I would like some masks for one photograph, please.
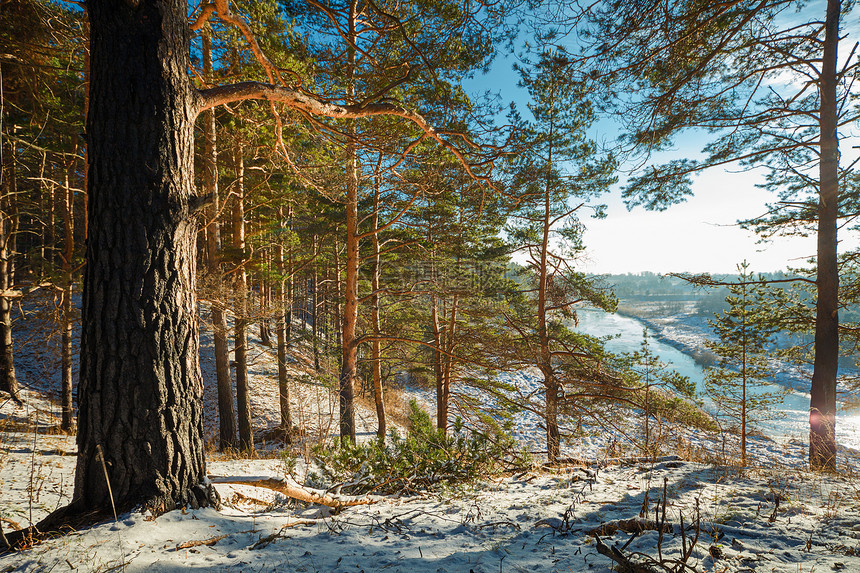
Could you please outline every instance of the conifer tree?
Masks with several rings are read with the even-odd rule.
[[[770,408],[781,402],[788,390],[774,385],[774,372],[770,362],[775,335],[781,330],[779,316],[775,314],[773,306],[765,304],[769,297],[766,278],[762,276],[755,277],[749,269],[749,264],[745,261],[738,266],[738,280],[727,286],[729,293],[726,297],[729,308],[708,321],[717,336],[718,341],[709,341],[706,346],[720,358],[718,364],[706,371],[705,390],[714,403],[719,413],[739,427],[741,463],[745,466],[747,462],[747,437],[751,429],[757,422],[773,418],[779,415]]]
[[[629,365],[626,370],[639,386],[644,425],[643,430],[643,451],[646,456],[656,456],[656,448],[661,436],[661,431],[657,433],[656,439],[652,439],[651,419],[657,421],[658,427],[662,428],[662,408],[656,407],[654,403],[659,404],[659,396],[655,396],[655,392],[671,393],[687,400],[694,400],[695,390],[695,384],[690,381],[689,377],[683,376],[677,372],[668,368],[668,364],[659,359],[651,349],[647,329],[643,333],[643,339],[639,350],[629,356]]]
[[[564,55],[548,50],[538,54],[533,68],[520,68],[521,85],[527,89],[531,98],[528,109],[535,120],[528,120],[512,109],[512,122],[516,125],[522,147],[512,159],[510,189],[518,198],[519,207],[513,214],[513,222],[508,231],[514,250],[526,254],[528,267],[528,310],[510,316],[509,327],[519,333],[527,362],[540,369],[545,389],[544,413],[549,461],[554,462],[559,455],[560,437],[558,421],[559,403],[566,390],[564,385],[583,380],[598,380],[601,368],[592,351],[585,349],[596,342],[574,332],[568,326],[574,315],[574,304],[588,302],[605,309],[613,309],[614,299],[572,266],[581,245],[582,224],[577,215],[591,198],[606,190],[613,181],[613,159],[599,155],[595,144],[586,137],[586,130],[594,118],[592,107],[586,98],[585,85],[569,82],[566,73],[569,62]]]

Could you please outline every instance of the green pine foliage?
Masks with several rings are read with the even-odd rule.
[[[641,405],[643,417],[643,437],[639,446],[646,456],[656,455],[663,436],[663,427],[662,422],[665,418],[672,417],[671,413],[690,409],[681,407],[694,403],[696,390],[694,382],[670,368],[668,364],[660,360],[651,350],[647,330],[644,330],[640,349],[628,356],[629,363],[627,373],[639,388],[634,400]],[[652,428],[652,420],[657,424],[657,428]]]
[[[468,431],[460,420],[453,424],[453,431],[448,435],[434,427],[430,415],[413,400],[410,403],[409,430],[404,438],[393,428],[384,444],[377,440],[355,445],[346,439],[329,447],[318,448],[316,452],[319,462],[320,473],[310,477],[311,481],[321,484],[343,483],[342,491],[354,494],[373,492],[389,494],[431,490],[458,483],[471,482],[500,471],[531,466],[529,458],[518,451],[512,438],[499,428],[493,433]]]
[[[542,416],[546,422],[548,459],[552,462],[558,456],[561,438],[558,419],[559,407],[577,409],[593,395],[611,392],[612,381],[601,358],[604,353],[600,341],[574,330],[576,305],[587,304],[607,310],[614,310],[616,302],[610,290],[576,267],[577,259],[582,253],[583,214],[588,211],[597,216],[603,216],[603,207],[593,201],[614,182],[614,157],[599,152],[596,143],[587,137],[587,131],[596,116],[584,86],[568,81],[570,61],[553,49],[546,48],[537,53],[533,66],[520,69],[520,85],[528,90],[531,100],[528,109],[531,119],[512,108],[510,116],[518,134],[517,153],[512,156],[508,170],[510,191],[517,196],[517,204],[506,232],[514,253],[526,258],[520,283],[525,288],[505,317],[511,337],[508,364],[514,368],[534,367],[540,370],[545,388]],[[539,405],[529,404],[530,409],[539,413]]]
[[[740,451],[742,464],[746,465],[747,456],[746,437],[757,423],[779,416],[771,407],[781,402],[788,389],[773,385],[774,373],[769,361],[774,342],[774,337],[780,328],[780,321],[772,306],[764,304],[768,299],[768,291],[764,277],[753,275],[746,260],[738,266],[738,281],[728,286],[729,295],[725,298],[730,308],[708,322],[720,340],[708,343],[708,347],[719,357],[718,366],[707,370],[705,382],[706,393],[713,401],[721,417],[737,427],[740,434]]]

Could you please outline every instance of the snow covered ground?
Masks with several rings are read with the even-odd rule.
[[[334,512],[325,507],[294,501],[271,489],[245,484],[216,483],[224,508],[171,512],[154,519],[141,514],[129,514],[0,558],[0,571],[347,571],[435,572],[609,571],[614,561],[599,552],[597,539],[620,548],[626,557],[674,567],[688,547],[687,571],[748,572],[860,571],[860,476],[853,473],[860,459],[857,452],[843,451],[838,476],[804,472],[805,446],[754,438],[750,445],[756,468],[743,470],[727,465],[708,465],[701,460],[719,459],[725,445],[718,436],[674,429],[665,442],[697,462],[669,456],[654,462],[636,461],[634,451],[619,444],[621,434],[605,431],[567,442],[564,454],[582,460],[587,465],[486,478],[476,485],[452,487],[415,497],[387,498]],[[50,400],[52,379],[30,380],[31,372],[48,371],[32,364],[33,353],[19,352],[26,404],[22,408],[0,398],[0,521],[4,530],[31,524],[70,500],[75,460],[74,438],[48,432],[57,422],[57,408]],[[292,395],[295,412],[301,410],[312,442],[330,435],[336,409],[332,395],[313,378],[304,353],[294,355]],[[212,453],[207,468],[212,476],[281,478],[289,471],[301,483],[309,470],[307,451],[298,450],[294,469],[276,455],[269,459],[224,459]],[[252,405],[258,430],[277,425],[277,394],[273,352],[253,340]],[[201,347],[208,413],[215,412],[211,346],[204,330]],[[524,414],[517,419],[518,439],[539,449],[541,431],[537,420]],[[359,406],[360,432],[370,436],[375,424],[372,408]],[[525,372],[511,380],[527,388],[535,381]],[[217,420],[207,417],[207,436],[214,437]],[[659,534],[664,495],[666,528]]]

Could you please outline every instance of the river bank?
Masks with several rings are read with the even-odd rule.
[[[671,301],[672,308],[668,309],[659,303],[641,304],[630,305],[623,299],[619,311],[613,314],[593,309],[582,309],[578,314],[578,326],[584,332],[606,339],[607,350],[618,353],[630,353],[639,349],[643,339],[643,330],[648,333],[651,349],[661,361],[696,384],[699,395],[705,399],[705,407],[713,412],[713,406],[704,394],[705,366],[694,356],[706,349],[705,342],[713,338],[704,316],[695,312],[694,300],[682,305],[677,301]],[[776,382],[791,389],[779,406],[780,418],[764,422],[757,428],[763,435],[781,442],[793,441],[804,444],[808,439],[809,425],[809,398],[810,372],[801,367],[783,362],[775,362]],[[840,403],[837,416],[837,439],[840,445],[860,449],[860,417],[857,412]]]

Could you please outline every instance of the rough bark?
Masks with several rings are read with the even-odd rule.
[[[111,494],[118,510],[139,506],[158,514],[182,506],[196,507],[216,502],[216,494],[206,479],[203,436],[202,383],[198,362],[194,204],[198,204],[193,194],[193,90],[189,77],[189,37],[185,3],[176,0],[121,2],[95,1],[87,3],[91,27],[91,89],[87,131],[89,146],[89,232],[84,280],[78,431],[78,452],[73,506],[86,510],[110,508]]]
[[[442,399],[440,409],[441,417],[447,422],[449,416],[451,392],[451,385],[453,365],[453,358],[455,349],[456,323],[459,297],[455,293],[452,298],[449,318],[445,334],[445,353],[442,359],[443,370],[442,385]]]
[[[268,282],[261,274],[258,274],[258,281],[260,296],[259,314],[260,318],[259,325],[260,338],[261,344],[268,347],[272,347],[271,336],[271,328],[269,320],[269,309],[271,301],[270,290]],[[263,268],[267,268],[269,261],[266,260],[268,256],[267,252],[262,252],[263,260],[262,262]]]
[[[235,195],[233,206],[233,246],[239,255],[238,266],[235,276],[236,280],[236,293],[234,327],[234,360],[236,375],[236,387],[239,442],[240,451],[252,451],[254,447],[253,428],[252,430],[247,361],[247,276],[245,264],[244,179],[244,163],[241,145],[237,143],[234,152],[234,164],[236,172]]]
[[[820,144],[817,267],[817,293],[814,370],[811,387],[810,408],[810,442],[809,459],[811,468],[835,470],[837,449],[835,440],[836,390],[839,345],[838,324],[838,282],[837,243],[838,195],[839,191],[838,174],[839,158],[837,128],[837,55],[840,9],[840,0],[827,0],[826,26],[820,82]]]
[[[319,286],[318,267],[314,265],[311,278],[312,288],[311,300],[312,312],[312,346],[314,365],[316,371],[320,370],[319,335],[319,329],[318,325],[319,315],[319,303],[318,290]],[[314,243],[316,243],[316,237],[314,237]]]
[[[548,260],[552,210],[551,185],[551,168],[553,160],[553,149],[551,143],[548,152],[547,164],[549,168],[547,172],[544,194],[544,215],[542,223],[542,236],[538,288],[538,331],[540,352],[539,361],[539,367],[544,377],[544,384],[546,389],[545,406],[547,453],[549,463],[554,463],[560,454],[560,436],[558,424],[558,403],[559,385],[555,377],[551,354],[547,315],[547,293],[549,277]],[[553,125],[551,122],[548,141],[552,142],[554,137]]]
[[[216,296],[213,301],[210,312],[213,329],[213,340],[216,368],[216,378],[218,401],[219,433],[219,447],[221,451],[238,448],[235,407],[234,409],[232,383],[229,366],[228,328],[223,298]],[[217,277],[219,288],[223,279],[221,270],[221,243],[219,215],[220,209],[217,163],[217,139],[214,109],[203,113],[204,150],[203,155],[204,177],[204,190],[210,201],[206,215],[208,223],[206,230],[208,271],[213,277]],[[208,81],[212,76],[212,61],[210,32],[207,26],[203,31],[203,68],[204,76]]]
[[[357,354],[356,331],[358,316],[358,278],[359,256],[358,251],[359,241],[357,227],[357,193],[358,189],[357,172],[357,163],[354,145],[348,144],[351,148],[347,186],[346,223],[346,250],[342,341],[342,362],[340,380],[340,437],[355,441],[355,431],[354,390],[357,373]]]
[[[356,331],[358,316],[358,298],[359,244],[357,204],[358,200],[358,171],[357,146],[351,137],[346,147],[346,248],[344,309],[342,335],[342,359],[340,379],[339,405],[340,415],[340,435],[354,443],[356,438],[354,401],[355,383],[357,372],[357,350]],[[347,88],[349,97],[355,98],[355,82],[356,52],[354,48],[356,35],[356,1],[349,1],[348,34],[351,44],[347,51]],[[346,131],[354,136],[355,124],[351,121]]]
[[[445,399],[444,392],[444,373],[442,363],[442,355],[440,351],[442,347],[442,336],[439,313],[439,303],[438,298],[435,294],[432,296],[431,309],[431,325],[433,333],[433,342],[434,346],[433,355],[434,374],[436,385],[436,402],[437,410],[436,415],[437,429],[444,433],[447,432],[448,423],[447,414],[444,410]]]

